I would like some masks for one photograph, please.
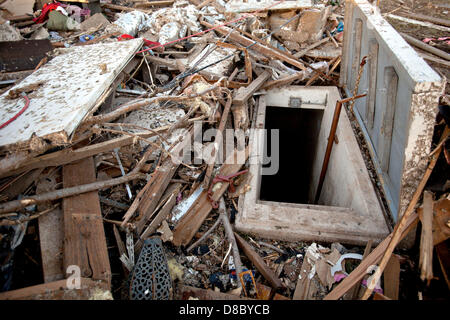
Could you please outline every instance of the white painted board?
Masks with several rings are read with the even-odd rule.
[[[65,49],[60,49],[62,53],[26,78],[20,83],[0,96],[0,123],[4,123],[20,111],[26,102],[23,98],[13,99],[7,99],[9,91],[25,87],[37,83],[43,82],[37,89],[28,94],[30,104],[27,110],[14,121],[0,130],[0,147],[28,141],[34,132],[39,138],[55,133],[63,133],[66,137],[70,136],[77,126],[91,109],[103,93],[112,84],[116,77],[127,64],[142,44],[142,39],[134,39],[128,41],[114,42],[74,47]],[[102,64],[106,64],[106,72],[102,68]]]

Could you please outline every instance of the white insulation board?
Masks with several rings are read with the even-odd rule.
[[[37,89],[28,94],[30,104],[27,110],[14,121],[0,130],[0,146],[6,146],[12,144],[28,141],[34,132],[38,137],[44,137],[50,134],[64,132],[69,137],[72,133],[101,96],[109,87],[121,71],[131,59],[142,44],[142,39],[135,39],[127,41],[114,42],[60,49],[62,53],[33,73],[17,85],[0,96],[0,123],[4,123],[20,111],[25,104],[24,98],[10,99],[6,98],[10,90],[18,89],[38,83],[42,83]]]

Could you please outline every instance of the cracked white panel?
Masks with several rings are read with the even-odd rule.
[[[0,146],[3,146],[28,141],[34,133],[39,137],[43,137],[56,133],[61,133],[69,137],[80,122],[95,104],[104,91],[111,85],[118,74],[126,65],[140,47],[143,39],[134,40],[74,47],[60,50],[62,53],[11,89],[14,90],[35,84],[42,83],[39,87],[28,95],[31,101],[28,109],[13,122],[0,130]],[[12,99],[7,99],[9,90],[0,97],[0,123],[7,121],[21,110],[25,102],[24,98]]]

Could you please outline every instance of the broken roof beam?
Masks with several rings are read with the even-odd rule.
[[[302,63],[296,59],[289,56],[288,55],[268,46],[264,45],[239,34],[239,32],[235,31],[227,27],[219,27],[214,30],[225,36],[229,35],[229,39],[230,39],[242,45],[247,47],[253,45],[249,48],[269,57],[274,58],[281,60],[302,70],[306,70],[306,68],[303,63]],[[209,28],[213,28],[213,25],[203,21],[200,23]]]
[[[311,0],[280,1],[276,1],[264,0],[260,1],[254,0],[249,0],[245,1],[241,0],[232,0],[227,3],[226,12],[229,13],[238,13],[245,12],[262,11],[287,10],[304,9],[313,7],[313,1]]]

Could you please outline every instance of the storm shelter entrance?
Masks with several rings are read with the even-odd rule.
[[[364,244],[370,239],[377,241],[385,238],[389,232],[382,209],[374,189],[346,112],[341,112],[329,164],[318,203],[313,202],[318,185],[319,178],[336,103],[341,98],[337,87],[311,87],[292,86],[269,90],[260,96],[256,114],[255,128],[262,129],[251,131],[250,141],[252,141],[249,158],[262,160],[264,153],[269,160],[267,164],[263,161],[250,162],[250,190],[239,198],[236,228],[240,231],[274,239],[334,242]],[[278,153],[278,170],[268,174],[264,167],[272,165],[275,158],[273,153]],[[273,135],[271,129],[279,129],[278,138]],[[278,143],[278,148],[274,147],[274,143]]]
[[[309,190],[311,185],[312,177],[313,164],[316,159],[316,151],[323,114],[323,108],[316,109],[276,107],[267,106],[265,118],[265,138],[267,142],[264,146],[264,153],[270,157],[270,151],[274,142],[269,134],[270,130],[278,130],[279,134],[279,149],[279,167],[277,173],[273,175],[264,175],[261,177],[260,200],[293,203],[311,203],[309,197]],[[264,168],[270,164],[263,164]],[[297,186],[292,189],[292,185]]]

